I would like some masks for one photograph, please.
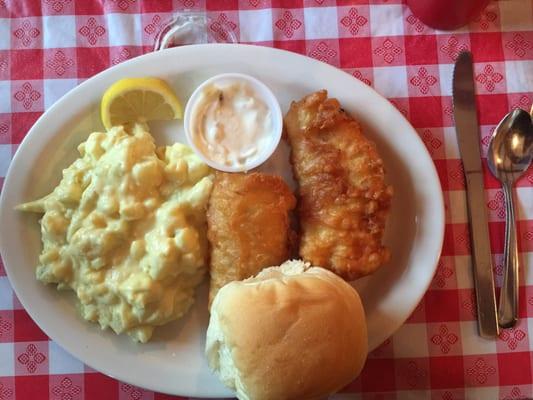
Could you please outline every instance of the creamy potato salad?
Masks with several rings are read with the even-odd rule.
[[[206,268],[206,256],[207,248],[205,211],[212,186],[212,171],[187,146],[180,144],[157,148],[145,125],[138,124],[129,132],[119,125],[106,132],[94,132],[78,148],[81,157],[63,171],[63,178],[51,194],[39,200],[18,206],[20,210],[44,213],[41,222],[43,249],[36,272],[37,279],[45,283],[57,284],[58,289],[72,289],[79,299],[82,316],[89,321],[98,322],[103,329],[110,328],[118,334],[125,333],[141,343],[149,340],[155,327],[181,317],[193,303],[195,287],[202,281]]]

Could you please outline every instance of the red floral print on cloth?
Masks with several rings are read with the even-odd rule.
[[[356,70],[352,72],[352,76],[370,86],[372,85],[372,83],[369,78],[364,77],[363,73],[361,71],[357,70]]]
[[[129,50],[124,48],[125,49],[122,49],[116,57],[112,59],[112,64],[115,65],[125,61],[131,58],[131,54]]]
[[[505,217],[505,204],[503,191],[499,190],[495,193],[494,197],[489,200],[487,204],[489,209],[495,213],[500,219],[504,219]]]
[[[444,324],[440,325],[438,333],[433,335],[431,338],[431,342],[435,345],[438,346],[443,354],[447,354],[450,352],[451,348],[458,340],[458,336],[454,333],[449,331],[448,327]]]
[[[425,28],[425,26],[418,18],[411,14],[409,15],[408,15],[406,19],[407,23],[413,26],[415,30],[419,33],[423,32]]]
[[[496,84],[500,83],[503,79],[503,75],[495,71],[493,65],[488,64],[484,67],[483,72],[475,76],[476,81],[484,85],[486,90],[490,92],[493,92],[496,86]]]
[[[221,13],[216,20],[211,23],[209,27],[211,31],[215,34],[216,38],[221,41],[226,41],[230,38],[230,34],[227,32],[235,32],[238,26],[232,21],[231,21],[225,13]]]
[[[82,391],[80,386],[74,384],[69,377],[64,377],[58,385],[53,386],[52,390],[52,394],[57,398],[61,400],[72,400],[76,398],[80,395]]]
[[[129,8],[130,5],[135,3],[137,1],[135,0],[109,0],[117,6],[120,10],[125,11]]]
[[[461,162],[454,167],[451,168],[448,175],[451,179],[461,186],[464,186],[465,183],[464,178],[464,172]]]
[[[447,391],[442,394],[442,400],[454,400],[454,397],[452,393],[448,391]]]
[[[470,253],[470,245],[469,232],[468,228],[465,227],[462,231],[456,234],[455,239],[455,246],[458,251],[462,254],[465,254]]]
[[[431,155],[434,155],[435,151],[442,147],[443,146],[443,142],[439,138],[435,137],[431,131],[432,130],[426,129],[422,132],[421,137],[428,150]]]
[[[505,342],[506,342],[507,346],[510,350],[515,350],[520,342],[526,338],[526,333],[519,328],[515,327],[513,328],[503,329],[500,333],[499,338]]]
[[[292,12],[287,10],[283,12],[282,17],[276,21],[275,26],[288,38],[292,38],[295,32],[302,26],[302,22],[293,16]]]
[[[46,66],[50,69],[54,71],[58,76],[63,76],[68,69],[74,66],[74,62],[73,59],[67,57],[62,50],[57,50],[52,59],[50,59],[46,62]]]
[[[29,344],[26,348],[25,352],[21,353],[17,358],[18,362],[26,366],[27,371],[31,373],[35,372],[38,364],[42,364],[46,360],[46,356],[38,350],[34,344]]]
[[[533,231],[529,231],[529,230],[524,233],[523,238],[527,241],[532,241],[533,239]]]
[[[318,60],[328,63],[337,55],[337,50],[330,48],[326,42],[321,41],[310,51],[309,56]]]
[[[409,361],[405,370],[404,375],[408,386],[412,389],[416,388],[421,380],[423,380],[427,376],[427,372],[423,369],[418,366],[416,362],[412,361]]]
[[[160,29],[162,25],[162,20],[160,15],[154,15],[151,22],[147,24],[144,28],[144,30],[148,35],[152,35],[158,32],[159,32]]]
[[[6,58],[0,58],[0,71],[2,71],[7,70],[8,66],[8,63]]]
[[[14,95],[15,100],[21,102],[23,106],[26,110],[30,110],[35,102],[40,99],[41,95],[37,90],[35,90],[29,82],[25,82],[22,86],[21,90],[17,91]]]
[[[527,397],[521,392],[520,388],[516,387],[513,387],[508,395],[506,395],[502,400],[524,399]]]
[[[461,304],[461,307],[474,317],[477,317],[477,313],[475,295],[473,289],[470,295],[467,299],[463,300]]]
[[[0,123],[0,135],[6,135],[8,133],[9,129],[9,125],[6,123]],[[2,270],[2,268],[0,264],[0,273]]]
[[[393,62],[397,56],[403,53],[403,50],[388,38],[386,38],[381,46],[376,48],[374,51],[374,54],[382,56],[385,62],[389,64]]]
[[[0,317],[0,337],[1,339],[3,335],[8,332],[12,329],[12,323],[1,316]],[[3,125],[0,125],[0,134],[2,133],[1,129]]]
[[[488,146],[493,133],[495,128],[495,126],[494,126],[490,128],[490,130],[487,135],[484,135],[481,140],[482,148],[483,146],[484,150],[488,149]]]
[[[528,110],[531,105],[531,102],[529,96],[525,95],[522,95],[517,102],[512,105],[511,107],[512,109],[521,108],[525,110]]]
[[[452,98],[451,97],[443,99],[443,113],[444,121],[442,121],[446,124],[454,124],[453,119],[453,113]]]
[[[63,11],[66,4],[70,4],[72,0],[44,0],[45,3],[51,6],[53,11],[57,13],[59,13]]]
[[[4,400],[11,399],[13,395],[13,391],[11,388],[7,387],[6,388],[2,382],[0,382],[0,400]]]
[[[451,59],[449,60],[455,61],[459,54],[463,51],[467,51],[469,47],[465,44],[460,42],[457,37],[451,36],[448,40],[446,44],[445,44],[440,47],[440,51],[447,55]]]
[[[477,23],[482,30],[488,30],[491,25],[495,25],[494,23],[497,19],[499,14],[489,9],[484,10],[479,16],[474,19],[474,22]]]
[[[33,26],[30,20],[24,20],[20,26],[20,27],[15,30],[12,34],[18,39],[19,39],[24,47],[28,47],[33,43],[33,39],[37,38],[40,34],[40,30]]]
[[[368,20],[363,16],[358,14],[358,10],[353,7],[347,12],[349,13],[340,20],[341,24],[346,27],[353,36],[356,36],[360,28],[367,24]]]
[[[533,170],[530,168],[527,173],[527,174],[526,178],[529,183],[533,184]]]
[[[408,113],[407,109],[401,106],[398,102],[394,100],[390,100],[390,103],[394,105],[394,106],[400,113],[406,117],[408,117]]]
[[[130,400],[140,400],[145,392],[144,390],[135,386],[128,384],[121,384],[120,390],[128,395]]]
[[[452,269],[445,265],[445,263],[441,260],[443,259],[439,259],[435,276],[433,280],[434,285],[440,288],[444,288],[446,285],[446,280],[453,276],[454,273]]]
[[[498,262],[500,263],[495,263],[493,266],[493,273],[498,276],[501,277],[503,274],[503,269],[504,271],[503,264],[504,263]]]
[[[105,34],[106,30],[102,25],[99,25],[95,18],[91,17],[87,20],[87,23],[80,28],[79,33],[86,38],[89,43],[93,46],[97,43],[98,39]]]
[[[496,368],[486,362],[484,358],[478,358],[471,367],[467,368],[466,373],[475,380],[475,382],[479,384],[483,384],[487,382],[488,378],[496,373]]]
[[[411,84],[419,89],[420,93],[425,94],[429,93],[429,89],[437,83],[437,78],[429,73],[425,67],[421,67],[418,71],[417,74],[410,79]]]
[[[188,8],[193,8],[195,5],[195,1],[193,0],[180,0],[180,4],[181,3],[183,7]]]
[[[505,44],[505,47],[509,49],[514,51],[515,55],[521,58],[525,56],[527,52],[533,48],[532,43],[523,37],[522,34],[516,33],[510,41]]]

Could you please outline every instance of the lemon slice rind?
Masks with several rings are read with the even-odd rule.
[[[146,78],[126,78],[118,81],[109,87],[103,95],[101,103],[101,117],[105,128],[109,129],[113,126],[133,122],[145,122],[155,120],[165,120],[178,119],[182,118],[182,107],[180,102],[176,95],[168,83],[161,79],[157,78],[148,77]]]

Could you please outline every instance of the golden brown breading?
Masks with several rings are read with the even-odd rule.
[[[359,124],[344,111],[336,99],[327,98],[327,92],[323,90],[311,94],[292,104],[285,118],[286,134],[292,148],[291,161],[295,177],[299,184],[299,203],[297,208],[301,226],[300,256],[314,265],[326,267],[349,281],[370,274],[389,259],[389,252],[381,243],[393,189],[385,183],[383,163],[374,144],[362,134]]]
[[[296,206],[296,200],[290,189],[281,177],[259,173],[237,174],[218,172],[217,171],[207,213],[208,227],[208,237],[210,244],[210,272],[211,278],[209,300],[209,305],[220,288],[230,281],[240,280],[253,276],[266,267],[279,265],[290,257],[290,244],[294,234],[290,227],[289,212]]]

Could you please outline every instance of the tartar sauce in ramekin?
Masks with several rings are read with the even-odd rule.
[[[278,143],[281,133],[281,111],[272,93],[261,83],[253,78],[238,74],[228,74],[210,79],[202,84],[192,96],[187,105],[185,121],[186,127],[186,133],[191,145],[205,160],[212,167],[232,172],[249,170],[263,162],[271,155]]]
[[[193,113],[191,122],[192,132],[192,138],[199,150],[218,163],[228,166],[244,166],[249,159],[257,155],[259,149],[265,147],[270,140],[273,125],[271,111],[247,82],[237,81],[222,85],[214,83],[205,88]]]

